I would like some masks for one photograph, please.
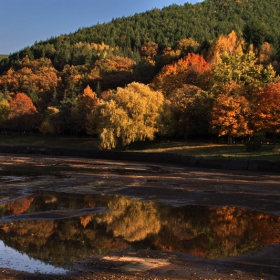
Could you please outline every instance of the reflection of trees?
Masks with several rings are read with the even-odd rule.
[[[67,262],[81,260],[93,255],[107,254],[113,250],[122,250],[127,248],[129,244],[120,238],[115,238],[107,233],[105,227],[96,223],[96,222],[89,224],[85,229],[78,218],[71,218],[73,219],[49,221],[48,220],[24,221],[19,221],[11,223],[5,223],[0,226],[0,237],[5,243],[21,252],[25,252],[31,257],[47,262],[51,261],[53,265],[62,265]]]
[[[119,198],[112,200],[108,203],[108,207],[111,211],[103,215],[100,219],[101,222],[107,223],[107,229],[112,231],[115,236],[122,236],[126,240],[131,242],[136,241],[144,240],[148,234],[157,234],[159,231],[161,226],[158,212],[154,202],[148,201],[141,201],[134,199],[123,197],[119,197]]]
[[[165,213],[165,217],[162,221],[162,229],[158,236],[153,237],[152,242],[156,248],[168,250],[172,251],[187,252],[201,257],[216,258],[227,256],[234,256],[255,250],[261,247],[273,244],[280,243],[280,217],[269,214],[255,212],[232,206],[216,208],[209,208],[198,206],[187,206],[180,208],[170,208],[169,213]]]
[[[21,214],[27,211],[29,208],[34,199],[33,197],[24,197],[19,199],[11,201],[12,202],[7,203],[7,210],[11,212],[11,214],[17,215],[15,214]]]
[[[264,213],[255,212],[233,206],[214,208],[199,206],[188,206],[177,208],[171,207],[164,204],[124,197],[99,195],[70,195],[54,193],[0,205],[1,215],[10,215],[10,213],[22,213],[25,208],[25,213],[55,209],[76,209],[98,207],[107,207],[109,211],[105,212],[92,213],[79,217],[57,220],[19,220],[12,223],[7,222],[0,224],[0,237],[5,243],[21,252],[25,252],[30,256],[47,262],[51,261],[53,265],[60,265],[69,261],[76,261],[95,255],[100,255],[134,246],[143,246],[159,250],[165,250],[189,253],[200,257],[217,258],[225,256],[233,256],[254,250],[264,246],[280,243],[280,217]]]

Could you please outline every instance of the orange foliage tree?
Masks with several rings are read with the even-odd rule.
[[[275,134],[280,132],[280,82],[275,83],[271,83],[266,87],[261,89],[258,94],[257,98],[257,102],[254,107],[253,112],[253,123],[256,129],[257,130],[261,130]]]
[[[208,51],[206,60],[208,61],[211,66],[212,66],[216,65],[221,57],[222,56],[226,54],[229,56],[231,56],[238,52],[242,51],[242,46],[244,42],[238,34],[234,31],[233,31],[227,35],[221,35],[211,46]]]
[[[140,53],[141,57],[149,60],[153,60],[157,54],[158,50],[158,44],[152,41],[147,41],[145,42],[144,42],[140,49]]]
[[[117,88],[119,86],[124,86],[132,82],[134,78],[133,74],[136,63],[132,60],[128,58],[117,56],[98,60],[94,63],[94,67],[91,73],[94,78],[95,75],[96,80],[100,82],[101,88],[104,90]]]
[[[250,106],[248,100],[243,96],[234,96],[226,94],[220,94],[214,102],[213,107],[211,114],[211,123],[213,131],[217,133],[219,137],[220,136],[228,136],[228,144],[231,144],[233,141],[233,137],[236,137],[249,135],[253,132],[249,127],[248,123],[249,123]]]
[[[209,65],[202,56],[194,53],[189,53],[188,55],[172,65],[168,65],[164,66],[160,72],[155,78],[152,85],[155,89],[160,90],[167,96],[171,94],[176,88],[180,88],[184,84],[188,84],[197,86],[203,89],[207,89],[208,87],[211,70]]]
[[[60,81],[57,70],[53,67],[50,59],[45,58],[41,58],[37,60],[30,61],[26,56],[21,62],[21,68],[17,70],[9,69],[4,75],[0,76],[0,87],[7,86],[7,89],[12,93],[20,92],[24,93],[28,95],[31,86],[35,94],[36,94],[41,107],[46,107],[47,103],[49,103],[52,98],[53,92],[58,85]]]
[[[17,93],[14,97],[10,102],[10,112],[8,118],[10,126],[13,129],[18,129],[21,134],[23,130],[29,130],[33,129],[37,119],[37,110],[31,100],[26,94],[22,93]]]
[[[77,102],[78,104],[78,116],[80,124],[80,125],[83,129],[87,130],[87,127],[94,128],[95,126],[93,123],[95,119],[96,113],[95,113],[99,100],[96,93],[92,91],[92,90],[89,85],[84,89],[84,90],[82,95],[79,97]],[[92,130],[88,130],[88,132],[93,131],[94,129]],[[90,133],[88,134],[92,134],[94,133]]]

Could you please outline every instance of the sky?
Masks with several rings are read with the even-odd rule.
[[[203,0],[111,0],[0,0],[0,54],[10,54],[32,45],[37,41],[43,41],[49,38],[77,31],[79,28],[92,26],[98,23],[105,23],[110,21],[114,18],[125,17],[157,8],[161,9],[172,4],[182,5],[187,2],[194,4]]]

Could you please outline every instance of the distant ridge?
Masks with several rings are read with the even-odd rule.
[[[182,6],[174,4],[162,9],[155,9],[142,13],[136,14],[132,16],[114,19],[108,23],[98,24],[91,27],[82,28],[75,32],[68,35],[62,35],[57,37],[53,37],[45,41],[36,42],[33,46],[25,48],[11,55],[11,58],[5,62],[5,69],[9,68],[12,62],[27,55],[32,59],[37,59],[41,57],[47,57],[54,61],[61,59],[64,56],[73,57],[74,45],[80,42],[87,43],[104,43],[112,47],[118,47],[122,52],[122,56],[131,57],[133,51],[138,48],[147,40],[158,43],[160,49],[167,47],[172,47],[177,44],[179,40],[190,37],[199,42],[207,46],[222,34],[227,34],[234,30],[241,34],[244,28],[247,23],[252,22],[260,27],[259,29],[267,42],[279,47],[278,40],[280,36],[280,0],[206,0],[200,3],[192,4],[186,3]],[[75,65],[79,64],[83,64],[83,61],[72,60],[68,57],[66,63]]]

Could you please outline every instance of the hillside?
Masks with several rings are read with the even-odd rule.
[[[27,54],[31,59],[35,58],[46,57],[50,58],[56,68],[61,68],[66,64],[80,65],[89,62],[94,62],[97,58],[94,49],[89,51],[76,44],[81,43],[95,43],[100,44],[103,42],[113,48],[118,47],[117,53],[135,60],[137,56],[135,53],[146,40],[152,41],[157,43],[160,50],[167,47],[174,47],[181,39],[190,37],[207,47],[212,42],[222,34],[227,34],[234,30],[241,34],[246,24],[252,25],[259,36],[258,40],[262,41],[267,41],[278,47],[278,39],[280,35],[280,2],[277,0],[206,0],[195,5],[187,3],[182,6],[176,5],[172,5],[161,10],[155,9],[132,16],[115,19],[108,23],[94,25],[94,26],[80,29],[76,32],[68,35],[64,35],[44,41],[38,42],[31,46],[11,55],[10,58],[1,64],[0,71],[7,70],[7,68],[21,59]]]

